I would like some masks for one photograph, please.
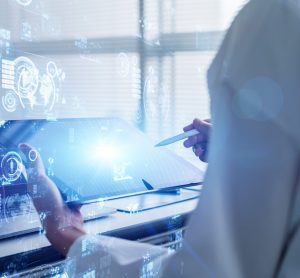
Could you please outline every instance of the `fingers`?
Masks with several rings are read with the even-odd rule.
[[[204,138],[202,134],[197,134],[199,135],[192,136],[188,138],[188,139],[184,141],[184,146],[187,148],[189,148],[193,146],[198,143],[200,143],[204,141]]]
[[[195,119],[194,118],[193,123],[194,128],[206,135],[208,135],[209,129],[211,125],[209,122],[200,120],[199,119]]]
[[[28,144],[23,143],[19,145],[20,149],[24,154],[27,158],[29,164],[27,170],[26,168],[28,179],[28,192],[31,197],[36,208],[39,213],[45,213],[50,210],[54,208],[62,208],[64,205],[62,198],[59,191],[54,183],[47,177],[41,157],[37,150]]]
[[[183,128],[183,130],[184,132],[194,129],[194,128],[193,124],[191,124]]]
[[[199,119],[197,119],[197,118],[192,121],[194,122],[189,125],[183,128],[184,132],[194,129],[196,129],[200,131],[207,131],[205,130],[207,125],[208,124],[210,123],[210,121],[211,120],[207,119],[203,121]]]
[[[196,156],[199,157],[202,155],[204,151],[202,146],[198,144],[197,144],[193,146],[193,151]]]
[[[194,129],[198,129],[196,130],[200,131],[200,134],[193,136],[189,137],[185,142],[184,140],[184,146],[187,148],[189,148],[193,146],[198,143],[200,143],[204,141],[207,141],[208,131],[209,126],[208,128],[209,123],[202,121],[198,119],[194,119],[193,123],[189,125],[184,128],[184,131],[188,131]]]
[[[25,143],[23,143],[19,144],[19,148],[24,154],[27,158],[29,158],[29,161],[33,162],[35,161],[37,157],[37,153],[35,149],[31,146],[30,145]],[[34,159],[33,154],[36,154],[36,156]],[[30,159],[31,156],[32,159]]]
[[[210,120],[207,120],[209,119],[203,121],[199,119],[194,119],[192,124],[189,125],[183,128],[183,129],[185,132],[193,129],[197,129],[202,134],[206,136],[208,136],[211,126]]]
[[[45,175],[45,171],[43,163],[39,153],[36,149],[29,145],[29,144],[22,143],[19,145],[19,149],[23,152],[26,157],[28,162],[27,171],[29,182],[35,182],[36,178],[37,180],[39,176],[41,176]]]
[[[207,151],[208,145],[206,144],[197,144],[193,146],[193,151],[196,156],[199,157],[200,160],[204,162],[207,162]]]

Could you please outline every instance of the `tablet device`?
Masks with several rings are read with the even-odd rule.
[[[167,149],[154,147],[155,143],[143,133],[123,120],[116,118],[83,118],[79,119],[37,120],[8,121],[3,123],[0,127],[1,165],[1,186],[5,193],[26,190],[26,175],[22,169],[22,163],[25,169],[27,162],[36,159],[36,155],[33,151],[26,157],[17,150],[18,143],[29,143],[39,151],[45,166],[47,175],[54,181],[60,190],[66,202],[71,203],[88,203],[102,199],[108,199],[145,192],[185,186],[202,182],[203,175],[202,171]]]

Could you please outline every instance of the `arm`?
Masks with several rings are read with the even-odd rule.
[[[95,277],[101,277],[109,275],[112,277],[140,277],[141,274],[150,272],[155,274],[155,277],[159,275],[169,253],[167,249],[155,246],[109,237],[88,235],[84,228],[83,220],[80,211],[80,207],[70,209],[64,202],[55,184],[46,175],[42,161],[37,151],[32,147],[26,144],[20,144],[20,149],[27,156],[30,151],[37,152],[37,159],[30,164],[27,170],[28,182],[28,191],[33,201],[35,207],[40,216],[43,228],[48,239],[55,249],[67,258],[65,270],[69,277],[77,277],[89,273]]]
[[[76,239],[86,234],[86,233],[83,227],[83,220],[78,207],[71,210],[71,209],[67,207],[62,198],[59,191],[56,186],[48,176],[46,175],[43,163],[37,151],[27,144],[21,144],[20,147],[21,151],[28,157],[29,152],[32,150],[37,153],[37,159],[34,161],[30,161],[30,164],[27,170],[28,182],[28,191],[33,201],[35,207],[40,216],[43,228],[44,228],[46,235],[51,244],[62,254],[66,256],[70,247]]]

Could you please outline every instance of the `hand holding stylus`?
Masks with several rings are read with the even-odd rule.
[[[206,120],[202,121],[198,119],[195,119],[192,124],[189,125],[184,128],[184,133],[179,134],[170,138],[164,140],[155,145],[155,147],[161,147],[169,145],[184,139],[188,138],[184,143],[184,147],[188,148],[192,147],[194,152],[196,156],[200,158],[201,161],[207,162],[207,152],[209,141],[211,126],[210,120]]]
[[[199,133],[190,137],[185,141],[184,140],[184,145],[187,149],[188,148],[192,147],[195,154],[201,160],[205,162],[207,162],[207,151],[210,138],[210,134],[212,126],[209,120],[205,120],[203,121],[198,119],[194,119],[193,123],[183,128],[184,132],[187,132],[191,130],[197,130],[198,132]]]

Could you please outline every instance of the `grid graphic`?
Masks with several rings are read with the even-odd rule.
[[[3,89],[14,90],[14,86],[15,70],[15,65],[14,61],[11,61],[6,59],[2,59],[2,74],[1,72],[2,78],[2,87]]]

